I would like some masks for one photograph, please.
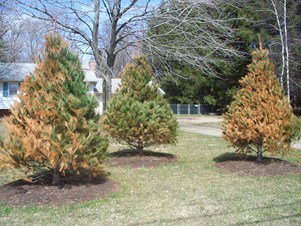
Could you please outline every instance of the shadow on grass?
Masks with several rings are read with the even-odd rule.
[[[125,166],[134,168],[147,167],[151,168],[171,163],[177,161],[177,157],[175,155],[167,153],[149,151],[137,152],[136,150],[130,149],[126,149],[119,151],[108,154],[107,163],[112,166]]]
[[[282,163],[293,164],[289,162],[288,161],[277,158],[264,157],[262,161],[260,162],[258,162],[256,156],[252,155],[243,154],[230,152],[226,152],[218,156],[213,159],[214,162],[219,163],[230,161],[236,161],[253,162],[258,164],[267,165],[273,163]]]
[[[124,149],[116,152],[110,153],[106,156],[111,157],[136,157],[134,156],[140,157],[138,156],[144,157],[142,156],[154,157],[161,158],[159,157],[166,158],[176,158],[176,156],[172,154],[168,153],[158,152],[150,151],[146,151],[138,152],[137,150],[133,149]]]
[[[235,159],[239,156],[237,155],[239,154],[231,152],[227,152],[225,153],[224,153],[218,156],[213,159],[214,162],[223,162]]]

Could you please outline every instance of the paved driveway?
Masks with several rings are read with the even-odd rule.
[[[222,117],[212,116],[179,116],[178,119],[179,125],[181,130],[188,132],[197,133],[205,135],[216,136],[222,136],[222,130],[217,128],[213,128],[208,126],[203,126],[200,124],[204,123],[217,122],[221,122],[223,121]],[[301,150],[301,143],[297,143],[293,145],[293,148]]]

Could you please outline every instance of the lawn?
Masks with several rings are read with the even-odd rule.
[[[120,183],[120,190],[102,200],[96,200],[76,205],[61,207],[32,207],[16,208],[0,205],[0,225],[35,224],[86,225],[203,225],[255,224],[276,225],[297,225],[301,223],[301,174],[265,177],[245,176],[238,176],[228,173],[219,172],[214,165],[214,158],[218,157],[227,152],[233,152],[233,149],[229,148],[227,143],[220,138],[182,132],[177,146],[168,146],[153,149],[157,151],[162,151],[172,153],[178,156],[178,162],[155,168],[144,168],[136,169],[128,167],[106,167],[111,174],[110,178]],[[3,175],[0,183],[4,184],[7,177]],[[113,146],[111,152],[119,147]]]

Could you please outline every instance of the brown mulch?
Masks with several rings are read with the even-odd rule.
[[[294,174],[301,173],[301,165],[294,164],[280,159],[272,158],[264,158],[262,162],[260,163],[256,161],[256,157],[250,156],[242,156],[236,155],[228,159],[221,161],[216,162],[217,168],[222,172],[228,172],[233,173],[237,175],[263,176],[272,176],[288,174]]]
[[[62,180],[59,185],[52,185],[50,177],[46,179],[42,180],[35,184],[19,180],[15,182],[7,184],[1,187],[0,188],[0,201],[11,206],[20,207],[28,205],[37,205],[44,206],[42,205],[53,206],[63,206],[67,205],[74,204],[95,199],[99,199],[104,197],[118,190],[118,183],[114,181],[109,179],[99,178],[90,179],[86,178],[77,178]]]
[[[107,163],[112,166],[129,166],[135,168],[147,167],[152,168],[160,166],[166,164],[172,163],[177,161],[177,157],[174,155],[166,153],[148,151],[144,151],[141,153],[136,152],[132,150],[122,150],[124,151],[120,151],[109,154],[108,158],[107,159]]]

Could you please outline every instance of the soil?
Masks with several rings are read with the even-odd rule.
[[[82,177],[73,177],[61,179],[60,185],[52,185],[52,176],[47,176],[34,183],[26,182],[21,180],[11,183],[5,185],[0,188],[0,201],[5,204],[12,206],[19,207],[30,205],[36,205],[41,206],[45,205],[50,206],[62,206],[81,203],[90,200],[102,198],[118,190],[118,183],[109,179],[103,178],[93,178],[93,179]],[[129,166],[137,168],[142,167],[155,167],[164,164],[171,163],[176,161],[176,156],[170,154],[146,151],[139,153],[130,150],[126,150],[113,153],[111,153],[107,159],[107,163],[113,166]]]
[[[172,163],[177,161],[177,159],[175,155],[165,153],[148,151],[144,151],[141,153],[136,152],[132,150],[122,150],[124,151],[120,151],[109,154],[107,161],[108,164],[112,166],[129,166],[135,168],[147,167],[151,168],[160,166],[161,165]]]
[[[31,183],[20,180],[0,187],[0,201],[8,205],[17,207],[21,207],[29,205],[37,205],[41,206],[45,205],[50,206],[63,206],[73,204],[77,204],[86,201],[102,198],[118,190],[118,183],[113,181],[109,179],[99,178],[90,179],[88,178],[84,178],[62,179],[60,185],[52,185],[51,179],[50,177],[39,181],[40,182],[35,183]]]
[[[256,157],[251,156],[243,157],[239,156],[235,156],[230,159],[222,161],[216,163],[217,168],[222,172],[228,172],[233,173],[237,175],[263,176],[272,176],[288,174],[294,174],[301,173],[301,165],[297,165],[286,161],[274,158],[264,158],[262,162],[260,163],[256,161]]]

